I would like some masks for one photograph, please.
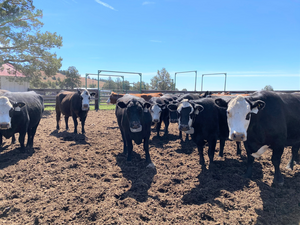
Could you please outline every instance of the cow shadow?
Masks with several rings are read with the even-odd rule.
[[[156,136],[156,135],[151,138],[153,139],[149,139],[149,145],[154,146],[158,148],[161,148],[163,145],[173,141],[175,141],[179,138],[178,137],[177,135],[169,134],[171,133],[164,135],[160,136]]]
[[[0,157],[0,169],[3,169],[7,167],[15,164],[22,160],[24,160],[32,156],[35,152],[35,150],[39,150],[40,149],[39,147],[27,148],[26,148],[23,150],[22,151],[20,147],[16,147],[10,151],[7,151],[1,154]],[[7,150],[10,145],[4,145],[1,150],[0,152]]]
[[[262,200],[263,204],[263,209],[256,209],[257,216],[257,224],[299,224],[300,220],[300,192],[299,188],[300,180],[300,169],[292,176],[288,177],[284,175],[284,185],[282,186],[274,185],[270,186],[261,181],[256,182],[260,190],[260,196]]]
[[[129,197],[133,198],[140,202],[146,202],[149,197],[155,199],[159,198],[156,196],[150,196],[147,191],[149,190],[153,181],[153,178],[157,171],[152,168],[148,168],[145,162],[145,159],[142,159],[141,156],[133,151],[132,154],[132,161],[130,162],[127,161],[127,155],[120,153],[116,156],[117,163],[120,168],[124,178],[131,181],[131,185],[130,189],[118,196],[117,197],[118,199],[123,200]]]
[[[216,204],[221,208],[225,210],[231,210],[228,207],[216,199],[221,196],[225,196],[227,198],[233,196],[235,191],[242,190],[246,187],[250,187],[250,179],[244,178],[245,168],[245,162],[241,163],[239,160],[233,159],[227,159],[224,161],[216,161],[211,165],[209,170],[202,166],[202,169],[200,173],[197,177],[199,181],[199,185],[192,189],[186,194],[182,198],[183,204],[190,205],[200,205],[206,203]],[[260,179],[263,177],[262,168],[261,164],[257,162],[254,162],[253,169],[253,180]]]
[[[62,140],[62,141],[69,142],[74,142],[76,143],[71,143],[70,146],[79,145],[85,145],[85,144],[89,145],[91,144],[87,142],[87,136],[86,138],[85,134],[80,134],[70,133],[66,130],[60,132],[57,130],[55,130],[51,132],[50,135],[54,136]]]

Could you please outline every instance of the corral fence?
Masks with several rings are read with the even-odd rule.
[[[99,110],[99,105],[101,104],[105,104],[109,97],[112,91],[118,93],[140,93],[149,94],[154,93],[161,92],[165,94],[169,93],[170,94],[184,94],[188,93],[201,94],[207,92],[205,91],[167,91],[151,90],[133,91],[125,90],[127,91],[115,90],[98,90],[97,88],[93,89],[94,88],[88,88],[89,93],[94,92],[95,94],[96,92],[95,97],[91,97],[91,100],[90,105],[95,106],[95,110]],[[56,95],[61,91],[66,91],[77,92],[77,89],[28,89],[28,91],[34,91],[42,96],[44,100],[44,107],[55,107]],[[225,93],[228,94],[250,94],[256,92],[254,91],[226,91]],[[284,90],[280,91],[274,91],[277,92],[281,92],[288,93],[299,92],[299,90],[293,90],[285,91],[287,90]],[[224,93],[223,91],[209,91],[212,93]],[[79,90],[83,90],[83,88],[79,88]]]

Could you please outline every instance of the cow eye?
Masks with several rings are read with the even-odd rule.
[[[250,120],[251,116],[251,113],[248,113],[246,116],[246,120]]]

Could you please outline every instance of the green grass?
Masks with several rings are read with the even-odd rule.
[[[116,105],[112,104],[101,103],[99,107],[99,110],[115,110]],[[54,111],[55,109],[55,107],[49,106],[48,106],[44,108],[46,112],[47,111]],[[90,110],[95,110],[95,106],[93,105],[91,105],[90,108]],[[49,103],[44,103],[45,107],[47,104],[51,104]]]

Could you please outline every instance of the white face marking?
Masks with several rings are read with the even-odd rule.
[[[130,127],[130,131],[134,133],[139,132],[143,131],[142,130],[142,124],[140,127],[135,129],[131,128]]]
[[[256,158],[259,158],[263,153],[269,149],[269,146],[267,145],[265,145],[261,147],[256,153],[252,153],[251,155]]]
[[[191,104],[187,101],[184,101],[180,103],[177,109],[177,110],[180,116],[180,114],[182,109],[185,108],[191,107],[189,108],[191,108],[191,112],[188,114],[192,114],[194,111],[194,109]],[[192,128],[192,122],[193,122],[190,116],[189,115],[189,120],[188,124],[190,129]],[[179,117],[178,124],[178,128],[180,128],[181,124],[180,118]]]
[[[90,96],[87,90],[85,90],[81,93],[82,101],[82,109],[83,111],[87,111],[89,108],[89,100]]]
[[[151,109],[152,122],[160,122],[160,116],[162,111],[160,107],[159,106],[155,104],[155,105],[152,106]]]
[[[3,96],[1,96],[0,99],[0,124],[4,124],[7,125],[7,129],[11,128],[11,117],[9,116],[9,112],[13,107],[8,98]]]

